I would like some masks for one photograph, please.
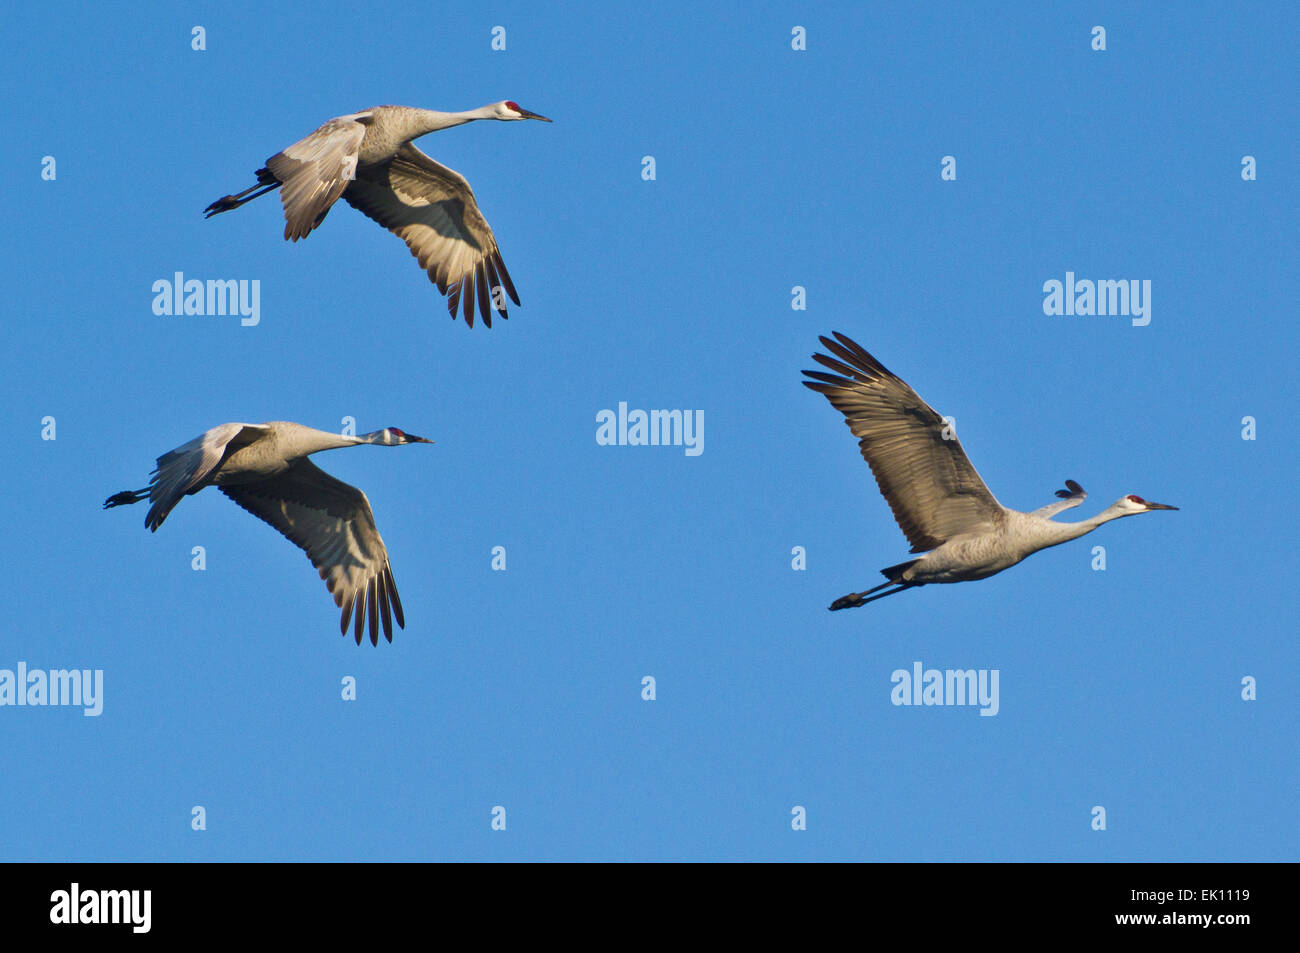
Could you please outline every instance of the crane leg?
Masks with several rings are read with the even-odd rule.
[[[280,182],[274,182],[268,185],[259,183],[240,193],[225,196],[210,204],[205,210],[205,218],[209,218],[216,214],[237,208],[258,197],[279,187]]]
[[[835,600],[828,609],[832,611],[848,608],[858,607],[877,600],[920,585],[916,583],[906,584],[898,584],[897,588],[872,596],[870,594],[896,584],[891,581],[860,593],[852,593]]]
[[[145,500],[149,498],[150,491],[149,487],[144,489],[123,491],[113,495],[104,502],[104,509],[131,504]]]

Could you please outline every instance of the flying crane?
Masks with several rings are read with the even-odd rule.
[[[426,155],[411,143],[423,135],[477,120],[551,120],[524,109],[508,100],[465,112],[442,112],[402,106],[380,106],[331,119],[311,134],[271,157],[256,174],[257,183],[244,191],[218,199],[205,209],[206,218],[236,208],[279,187],[286,223],[283,238],[297,242],[318,226],[339,197],[402,239],[446,300],[453,321],[461,301],[466,322],[472,328],[476,300],[484,324],[490,328],[493,311],[507,319],[504,293],[518,306],[519,298],[504,265],[493,233],[480,211],[466,178]]]
[[[308,460],[308,455],[324,450],[366,444],[388,446],[433,442],[392,427],[358,436],[342,436],[283,420],[259,424],[223,423],[158,458],[149,487],[117,493],[105,500],[104,509],[150,500],[145,525],[154,532],[180,500],[212,484],[244,509],[273,527],[307,554],[342,611],[340,630],[345,636],[353,616],[355,641],[360,645],[367,618],[371,643],[377,645],[380,620],[387,640],[392,641],[392,617],[404,629],[404,616],[386,552],[364,492],[325,473]]]
[[[828,607],[832,610],[856,607],[905,590],[932,583],[952,583],[986,578],[1013,566],[1035,552],[1083,536],[1110,520],[1174,507],[1128,494],[1089,520],[1058,524],[1051,517],[1083,502],[1087,495],[1077,481],[1066,480],[1066,489],[1055,491],[1060,500],[1028,513],[1007,509],[994,498],[943,419],[915,391],[850,338],[836,331],[834,341],[822,335],[820,341],[830,354],[813,353],[814,360],[835,373],[804,369],[804,385],[824,395],[843,414],[897,522],[918,558],[881,570],[887,581],[879,586],[838,598]]]

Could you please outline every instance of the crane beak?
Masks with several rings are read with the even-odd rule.
[[[408,433],[406,436],[409,442],[414,442],[431,444],[435,442],[425,438],[412,435]]]
[[[523,119],[533,119],[548,122],[552,122],[552,120],[539,114],[534,113],[525,109],[520,108],[519,111]]]
[[[1159,503],[1147,502],[1146,506],[1148,510],[1173,510],[1175,511],[1179,509],[1178,507]]]

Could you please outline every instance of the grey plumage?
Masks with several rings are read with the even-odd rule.
[[[342,612],[339,629],[346,634],[351,621],[358,645],[368,622],[371,644],[377,644],[381,622],[385,639],[392,641],[392,619],[404,628],[404,615],[385,548],[364,492],[321,471],[307,456],[328,449],[367,444],[390,446],[433,442],[393,428],[357,436],[341,436],[281,420],[262,424],[224,423],[158,458],[149,487],[115,494],[104,503],[105,509],[150,500],[145,526],[155,532],[180,500],[213,484],[242,508],[269,524],[306,553]]]
[[[918,585],[985,579],[1017,563],[1036,551],[1082,536],[1108,520],[1172,507],[1128,495],[1091,519],[1075,523],[1056,523],[1049,517],[1082,503],[1087,495],[1079,484],[1069,479],[1058,500],[1030,513],[1008,509],[998,502],[977,473],[952,429],[915,391],[850,338],[837,332],[834,338],[819,338],[830,354],[813,354],[814,360],[835,373],[805,369],[805,386],[824,395],[843,415],[875,477],[878,486],[915,553],[925,553],[919,558],[881,570],[887,583],[839,598],[829,607],[833,610],[859,606]],[[872,596],[891,585],[897,588]]]
[[[380,106],[328,120],[314,132],[268,159],[265,166],[257,171],[257,184],[242,192],[220,198],[205,209],[208,217],[236,208],[279,187],[285,216],[284,239],[298,241],[319,226],[339,197],[404,240],[413,255],[446,299],[453,320],[461,307],[468,326],[473,326],[476,303],[484,325],[490,327],[494,312],[507,319],[505,295],[517,305],[521,302],[504,264],[494,234],[479,209],[473,192],[464,177],[421,152],[411,141],[429,133],[479,119],[551,121],[507,100],[467,112],[449,113],[398,106]]]

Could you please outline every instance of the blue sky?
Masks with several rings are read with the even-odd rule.
[[[1297,407],[1295,7],[1287,4],[1135,10],[1124,4],[898,5],[414,5],[385,25],[357,4],[326,4],[314,15],[236,3],[134,12],[44,4],[13,9],[5,35],[8,334],[0,374],[11,525],[0,553],[11,594],[0,667],[102,669],[103,714],[53,707],[0,707],[0,860],[568,859],[1193,860],[1297,859],[1296,553],[1287,501],[1300,458],[1289,432]],[[929,587],[849,612],[826,612],[833,598],[870,585],[908,549],[837,411],[798,382],[821,333],[848,333],[956,423],[968,454],[1003,504],[1030,511],[1070,477],[1090,491],[1079,519],[1132,492],[1182,509],[1118,522],[983,582]],[[275,196],[207,221],[203,206],[248,184],[264,160],[331,117],[385,102],[461,111],[508,98],[555,123],[477,123],[420,139],[419,147],[470,179],[524,303],[490,330],[451,320],[400,241],[341,203],[309,239],[289,245]],[[406,607],[407,628],[378,649],[340,638],[330,597],[302,553],[212,489],[186,500],[150,535],[142,507],[101,512],[105,496],[146,482],[155,457],[221,422],[286,419],[333,431],[350,415],[360,432],[398,425],[436,445],[323,453],[314,462],[368,494]],[[917,663],[1000,672],[1000,711],[891,705],[891,673]],[[704,411],[704,451],[597,445],[595,415],[619,405]],[[174,274],[260,281],[260,320],[152,314],[152,282]],[[1044,282],[1076,277],[1151,280],[1151,320],[1043,314]],[[507,571],[491,570],[492,547],[506,547]],[[190,49],[192,26],[206,28],[206,51]],[[357,700],[340,700],[343,677],[357,679]]]

